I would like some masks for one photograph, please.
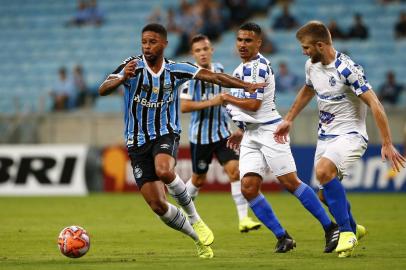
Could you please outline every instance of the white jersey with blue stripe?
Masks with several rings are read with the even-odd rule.
[[[260,83],[265,82],[269,84],[264,88],[258,89],[253,93],[251,94],[243,89],[230,89],[230,94],[238,98],[244,98],[257,99],[263,101],[260,107],[256,112],[245,110],[231,104],[227,105],[227,109],[233,121],[235,121],[239,127],[251,123],[268,123],[281,118],[280,115],[276,109],[275,100],[275,80],[274,73],[272,69],[270,61],[260,54],[257,55],[257,56],[248,62],[240,64],[233,72],[233,76],[246,82],[255,83]]]
[[[368,140],[365,121],[367,112],[367,106],[358,96],[372,88],[367,81],[361,66],[355,63],[346,55],[336,51],[336,57],[334,61],[326,66],[321,63],[312,63],[310,59],[306,62],[305,68],[306,76],[306,84],[314,89],[316,93],[319,112],[319,139],[333,137],[345,134],[358,133]]]
[[[231,133],[229,127],[229,120],[230,120],[224,107],[220,105],[214,106],[200,110],[192,111],[191,114],[191,119],[189,127],[189,141],[195,144],[209,144],[214,143],[229,137]],[[180,88],[180,98],[182,99],[200,102],[211,99],[222,92],[222,86],[199,80],[190,80],[182,85]],[[211,72],[221,73],[224,71],[224,67],[219,63],[212,63],[211,68]]]
[[[112,74],[122,73],[125,65],[132,60],[137,60],[135,76],[127,80],[124,84],[125,89],[124,98],[124,114],[125,128],[124,133],[127,147],[136,146],[141,146],[146,143],[159,137],[171,133],[180,134],[181,130],[180,119],[180,112],[179,95],[178,90],[181,84],[188,80],[193,79],[200,69],[200,68],[190,63],[182,62],[178,63],[165,59],[161,68],[156,74],[149,68],[145,59],[143,56],[127,58]]]

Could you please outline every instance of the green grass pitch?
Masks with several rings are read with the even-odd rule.
[[[264,228],[243,235],[237,231],[237,216],[230,194],[226,193],[211,194],[203,193],[195,201],[201,216],[214,232],[215,240],[213,247],[216,256],[211,260],[204,260],[197,258],[194,244],[190,239],[167,227],[152,213],[138,194],[93,194],[87,197],[0,197],[0,270],[37,269],[194,269],[341,269],[406,269],[406,210],[406,196],[402,194],[351,194],[350,198],[355,216],[359,222],[367,227],[369,233],[356,249],[355,256],[350,258],[337,258],[337,254],[323,254],[324,234],[317,221],[304,209],[294,197],[288,194],[266,194],[281,222],[297,242],[297,248],[292,252],[285,254],[276,254],[272,252],[276,241],[271,232]],[[82,226],[89,231],[91,239],[91,249],[84,257],[77,259],[67,258],[60,254],[57,245],[57,236],[63,227],[74,224]]]

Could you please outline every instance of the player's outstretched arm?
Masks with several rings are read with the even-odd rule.
[[[390,160],[392,168],[399,172],[401,167],[405,168],[405,159],[396,149],[393,145],[390,131],[387,117],[383,107],[376,95],[372,89],[365,92],[359,96],[363,102],[367,104],[371,108],[372,114],[380,132],[381,139],[382,143],[381,155],[383,160]]]
[[[288,135],[293,122],[296,117],[315,95],[314,89],[306,85],[304,85],[299,91],[296,97],[294,102],[291,107],[284,119],[278,126],[274,134],[274,138],[276,142],[284,144],[284,143],[288,142]]]
[[[248,83],[224,73],[216,73],[206,69],[200,69],[200,71],[195,75],[195,79],[201,80],[209,82],[220,85],[224,87],[231,88],[241,88],[246,90],[251,93],[255,92],[255,90],[261,88],[265,87],[268,83]]]
[[[262,103],[262,100],[257,99],[253,98],[238,98],[226,93],[224,93],[220,95],[222,95],[223,101],[226,104],[231,104],[236,106],[242,109],[250,111],[257,111],[260,107]]]
[[[219,94],[214,97],[214,98],[203,101],[194,101],[185,99],[181,99],[181,111],[182,113],[186,113],[194,111],[201,110],[211,107],[215,106],[220,105],[223,103],[223,99],[221,95]]]
[[[99,90],[99,95],[104,96],[111,94],[116,88],[128,79],[135,75],[135,69],[138,63],[134,60],[128,63],[124,68],[123,73],[122,75],[118,74],[110,74],[104,82],[100,85]]]

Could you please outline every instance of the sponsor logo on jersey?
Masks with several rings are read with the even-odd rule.
[[[168,144],[161,144],[160,147],[162,149],[170,149],[171,146]]]
[[[141,90],[146,92],[147,91],[149,90],[149,85],[148,84],[144,84],[141,86]]]
[[[165,103],[169,103],[173,102],[174,98],[173,94],[170,94],[167,100],[164,100],[156,102],[152,102],[146,99],[147,98],[142,98],[138,95],[135,96],[134,99],[135,102],[139,103],[139,104],[148,108],[157,108],[162,107]]]
[[[170,83],[165,84],[163,86],[163,90],[166,91],[172,91],[172,87]]]
[[[320,115],[319,115],[321,123],[328,124],[332,122],[335,118],[335,115],[331,113],[324,111],[320,111]]]

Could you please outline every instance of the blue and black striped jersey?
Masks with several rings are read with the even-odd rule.
[[[193,111],[191,114],[191,121],[189,127],[189,141],[195,144],[208,144],[217,142],[230,136],[229,121],[228,115],[224,107],[220,106],[214,106],[201,110]],[[222,92],[221,86],[199,80],[190,80],[182,85],[180,92],[181,92],[180,97],[183,99],[195,101],[202,101],[210,99]],[[220,73],[224,70],[223,66],[219,63],[212,63],[212,71]]]
[[[127,147],[136,146],[140,146],[165,134],[174,133],[180,134],[181,130],[180,119],[180,109],[178,87],[185,82],[193,78],[200,69],[196,66],[187,62],[182,62],[176,63],[172,61],[165,59],[161,69],[158,73],[154,73],[148,66],[146,61],[142,55],[127,58],[112,74],[122,73],[125,65],[132,60],[137,60],[135,76],[127,80],[124,84],[125,89],[124,98],[124,123],[125,121],[124,134]]]

